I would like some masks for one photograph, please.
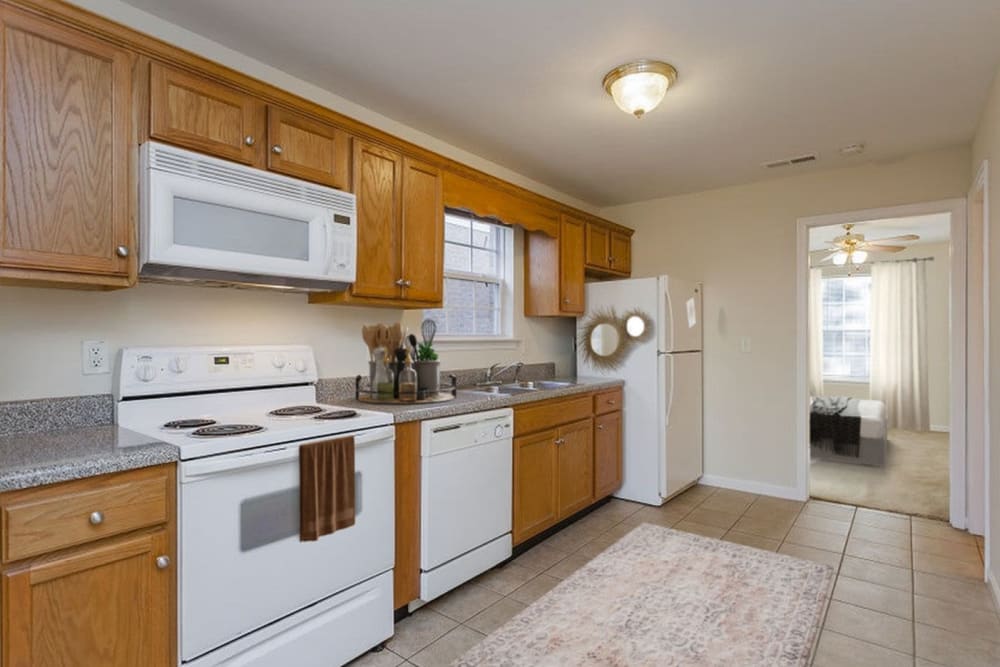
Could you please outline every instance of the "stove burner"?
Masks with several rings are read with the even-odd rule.
[[[323,412],[323,408],[315,405],[297,405],[276,409],[268,412],[268,416],[279,417],[293,417],[314,415]]]
[[[252,424],[217,424],[196,429],[190,435],[204,438],[243,435],[264,430],[264,427]]]
[[[170,421],[162,425],[162,429],[177,430],[194,429],[196,428],[210,426],[217,423],[216,420],[203,418],[196,418],[192,419],[183,419]]]
[[[353,417],[357,415],[357,411],[348,409],[343,409],[339,410],[333,410],[317,415],[312,418],[319,420],[333,420]]]

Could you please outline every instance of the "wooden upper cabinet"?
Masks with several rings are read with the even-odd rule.
[[[573,313],[582,314],[585,308],[584,281],[585,224],[581,221],[563,214],[560,226],[559,253],[559,277],[560,311],[564,313]]]
[[[617,273],[627,275],[631,275],[631,237],[627,234],[613,229],[610,235],[610,250],[611,264],[610,268]]]
[[[559,465],[556,441],[558,433],[555,429],[513,439],[514,456],[513,463],[514,478],[513,499],[513,541],[516,545],[554,524],[559,517],[558,496]]]
[[[411,301],[438,302],[443,298],[444,209],[442,197],[442,178],[440,169],[405,157],[403,163],[401,238],[402,247],[401,260],[404,298]]]
[[[561,520],[590,505],[594,498],[594,467],[593,431],[592,420],[588,418],[558,428],[557,446],[558,466],[558,515]]]
[[[263,151],[265,147],[264,104],[252,96],[206,78],[153,62],[150,66],[150,134],[152,138],[219,157],[258,167],[264,167]]]
[[[171,600],[175,583],[173,564],[159,567],[156,559],[172,554],[167,530],[162,528],[153,532],[108,542],[67,554],[29,562],[26,566],[5,571],[2,578],[2,596],[4,607],[4,667],[39,665],[100,665],[108,667],[163,666],[173,664],[174,627]]]
[[[400,222],[403,159],[401,154],[363,141],[354,141],[354,190],[357,200],[358,245],[357,250],[357,272],[352,294],[356,296],[392,299],[399,298],[402,284],[401,257],[402,244]]]
[[[279,107],[267,106],[267,167],[272,171],[342,189],[349,189],[350,136],[341,129]]]
[[[610,241],[611,233],[608,227],[598,224],[587,222],[586,227],[586,266],[604,269],[611,269],[611,245]]]
[[[134,272],[131,221],[132,155],[130,149],[133,57],[129,52],[71,28],[4,6],[0,11],[3,33],[3,165],[2,218],[0,222],[0,278],[44,283],[112,287],[127,287]]]

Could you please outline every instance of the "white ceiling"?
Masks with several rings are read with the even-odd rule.
[[[865,235],[867,241],[907,234],[915,234],[921,237],[918,241],[903,242],[897,245],[913,246],[930,243],[946,242],[950,240],[950,214],[943,213],[903,218],[877,219],[856,224],[851,232]],[[809,244],[810,251],[827,250],[832,239],[845,233],[842,225],[811,228]]]
[[[468,1],[312,0],[125,0],[134,5],[392,118],[597,205],[609,205],[914,153],[970,141],[1000,56],[1000,3],[995,0],[888,0],[843,2],[827,0],[621,0],[614,2],[563,0]],[[619,111],[599,85],[606,70],[638,56],[667,60],[679,69],[679,81],[660,108],[639,121]],[[813,164],[764,171],[759,163],[815,151],[821,158]],[[837,148],[862,140],[868,147],[864,156],[842,157]]]

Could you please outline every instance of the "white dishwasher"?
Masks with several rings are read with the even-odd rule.
[[[512,449],[513,411],[508,408],[425,421],[421,433],[421,600],[430,601],[510,557],[512,546]]]

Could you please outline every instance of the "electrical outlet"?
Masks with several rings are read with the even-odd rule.
[[[108,346],[106,342],[102,340],[90,340],[81,342],[81,353],[82,373],[85,375],[98,374],[105,374],[110,372]]]

